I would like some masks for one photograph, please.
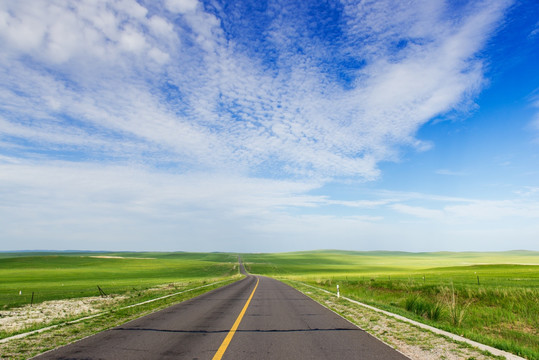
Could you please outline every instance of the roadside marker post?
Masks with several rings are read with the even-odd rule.
[[[337,284],[337,297],[340,298],[339,284],[338,286]]]

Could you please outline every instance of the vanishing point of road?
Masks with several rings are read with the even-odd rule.
[[[404,360],[408,358],[331,311],[286,284],[267,277],[249,275],[244,279],[103,332],[41,355],[34,359],[125,359],[134,360],[167,359],[297,359],[355,359]],[[245,269],[240,264],[243,274]]]

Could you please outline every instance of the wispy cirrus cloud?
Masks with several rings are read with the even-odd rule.
[[[139,159],[148,152],[177,166],[236,167],[249,171],[283,175],[350,176],[371,179],[378,175],[378,161],[395,159],[401,145],[427,150],[428,145],[415,138],[416,129],[434,117],[457,107],[482,87],[482,60],[476,57],[509,3],[487,4],[479,1],[461,9],[456,19],[446,3],[420,2],[396,11],[390,2],[348,3],[314,9],[307,4],[277,3],[265,9],[259,18],[245,20],[234,28],[231,24],[236,14],[219,5],[192,1],[165,1],[163,5],[125,0],[97,3],[90,1],[56,1],[37,4],[29,2],[4,3],[1,10],[0,33],[6,44],[2,51],[2,107],[4,136],[23,141],[36,150],[44,143],[70,147],[86,155],[96,153],[122,158]],[[316,10],[335,18],[329,27]],[[123,152],[115,145],[118,141],[127,143]],[[256,38],[249,34],[252,29],[258,30]],[[64,132],[66,141],[59,140]]]

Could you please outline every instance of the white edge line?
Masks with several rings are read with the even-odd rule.
[[[75,320],[62,323],[20,334],[5,338],[0,340],[0,344],[13,340],[24,338],[28,336],[50,330],[56,328],[60,326],[72,324],[84,321],[93,318],[97,317],[102,316],[109,313],[109,311],[105,311],[100,313],[81,318]],[[157,298],[149,300],[143,302],[122,307],[116,310],[117,311],[126,309],[138,306],[156,301],[199,289],[221,283],[228,280],[224,280],[185,290]]]
[[[433,327],[407,318],[403,316],[399,315],[383,310],[374,307],[349,298],[341,295],[340,297],[348,301],[369,309],[411,324],[430,331],[450,338],[457,341],[463,342],[485,351],[492,353],[493,355],[502,356],[509,360],[526,360],[526,359],[505,351],[483,344],[474,341],[458,335]],[[335,294],[327,290],[303,283],[303,282],[291,280],[292,281],[317,290],[333,295]]]

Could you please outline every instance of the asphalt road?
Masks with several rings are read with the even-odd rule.
[[[36,357],[40,359],[213,359],[219,348],[225,359],[368,359],[403,360],[407,358],[344,319],[285,284],[271,278],[249,276],[242,280],[173,306]],[[235,333],[228,334],[244,308],[244,314]],[[227,346],[222,344],[227,336],[230,341]]]

